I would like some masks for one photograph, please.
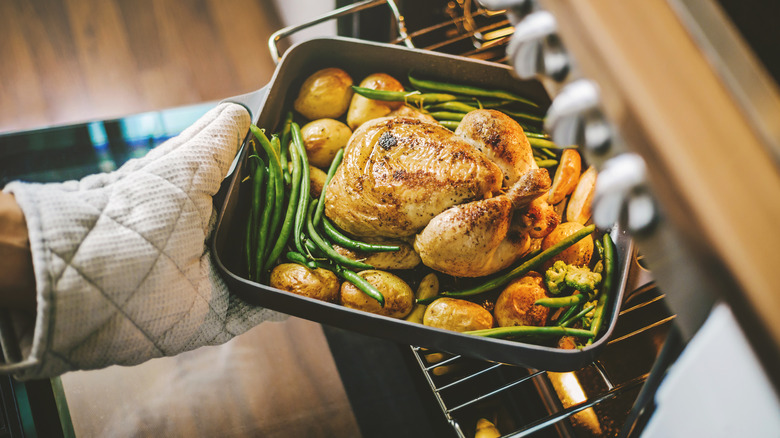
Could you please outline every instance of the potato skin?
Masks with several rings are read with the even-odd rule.
[[[326,169],[330,166],[339,149],[345,147],[352,133],[351,129],[346,125],[338,120],[327,118],[323,118],[309,122],[301,128],[301,131],[309,163],[316,167]]]
[[[414,302],[414,292],[408,284],[396,275],[385,271],[377,270],[367,270],[357,273],[377,288],[383,294],[386,303],[382,308],[378,302],[361,291],[353,284],[347,281],[342,283],[340,297],[340,304],[346,307],[395,318],[403,318],[411,312]]]
[[[568,264],[579,266],[585,266],[589,264],[593,253],[593,249],[594,245],[592,236],[589,235],[555,256],[544,265],[551,266],[557,260],[562,260]],[[581,229],[585,226],[577,222],[564,222],[559,225],[548,235],[544,239],[542,243],[542,249],[545,250]]]
[[[503,327],[518,326],[545,326],[549,313],[549,308],[533,304],[536,300],[547,296],[546,291],[542,285],[543,277],[534,271],[529,274],[511,281],[502,292],[497,299],[494,310],[494,315],[499,326]]]
[[[350,103],[347,115],[347,122],[350,128],[354,130],[362,124],[369,120],[386,116],[392,111],[399,108],[404,102],[389,102],[373,100],[354,93]],[[384,73],[376,73],[368,76],[361,81],[359,87],[388,91],[403,91],[404,87],[400,82],[391,76]]]
[[[423,325],[461,332],[475,330],[485,329],[493,327],[494,322],[493,315],[487,310],[478,304],[465,300],[443,297],[432,302],[426,309],[423,319]]]
[[[353,94],[352,86],[353,81],[349,74],[338,68],[325,68],[314,73],[305,80],[294,103],[295,110],[308,119],[313,120],[324,118],[338,118],[346,112]]]
[[[338,278],[333,272],[323,269],[312,270],[296,263],[286,263],[276,266],[271,272],[269,284],[273,287],[292,293],[328,302],[337,302],[339,295],[339,290],[340,286]]]

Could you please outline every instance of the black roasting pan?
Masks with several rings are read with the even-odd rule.
[[[552,347],[514,341],[479,337],[430,327],[352,309],[288,293],[245,278],[242,262],[243,234],[248,201],[243,181],[247,147],[243,148],[235,170],[227,182],[227,191],[221,205],[212,244],[215,262],[233,293],[248,302],[298,317],[368,335],[454,354],[459,354],[485,360],[560,372],[575,370],[593,361],[612,333],[625,289],[633,247],[630,238],[617,228],[609,230],[616,245],[620,269],[617,294],[612,297],[603,334],[591,345],[580,350],[564,350]],[[356,82],[371,73],[385,72],[404,82],[410,69],[420,76],[486,87],[511,90],[528,96],[545,105],[549,103],[549,98],[539,81],[519,81],[507,66],[473,59],[379,43],[338,37],[309,40],[294,46],[285,53],[268,85],[254,93],[233,99],[246,104],[256,124],[273,132],[277,131],[301,84],[308,75],[322,68],[339,67],[350,73]]]

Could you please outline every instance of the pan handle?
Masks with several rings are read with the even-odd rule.
[[[398,41],[403,41],[406,46],[410,48],[414,48],[412,41],[406,30],[405,22],[394,0],[366,0],[339,8],[303,24],[289,26],[281,29],[273,33],[269,39],[268,44],[269,50],[274,61],[277,65],[281,58],[278,46],[278,42],[282,39],[290,36],[299,31],[313,26],[329,20],[338,18],[367,9],[372,8],[380,4],[387,4],[393,15],[398,33]]]
[[[256,123],[259,117],[260,110],[268,92],[268,85],[252,92],[228,98],[221,101],[220,103],[230,102],[231,103],[235,103],[244,106],[249,112],[252,123]]]

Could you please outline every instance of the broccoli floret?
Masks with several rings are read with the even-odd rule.
[[[560,294],[566,287],[565,278],[568,271],[568,266],[564,261],[558,260],[545,272],[545,283],[550,293],[554,295]]]
[[[567,265],[565,280],[566,285],[583,293],[592,293],[597,288],[601,281],[602,277],[600,273],[593,272],[586,267],[580,267],[569,265]]]
[[[586,267],[580,267],[568,264],[558,259],[545,273],[545,283],[550,294],[557,295],[568,289],[575,289],[579,292],[591,294],[597,288],[601,281],[602,277],[599,272],[594,272]]]

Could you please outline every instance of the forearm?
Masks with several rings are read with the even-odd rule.
[[[0,192],[0,308],[9,308],[34,310],[36,303],[35,283],[30,246],[25,218],[13,195]]]

